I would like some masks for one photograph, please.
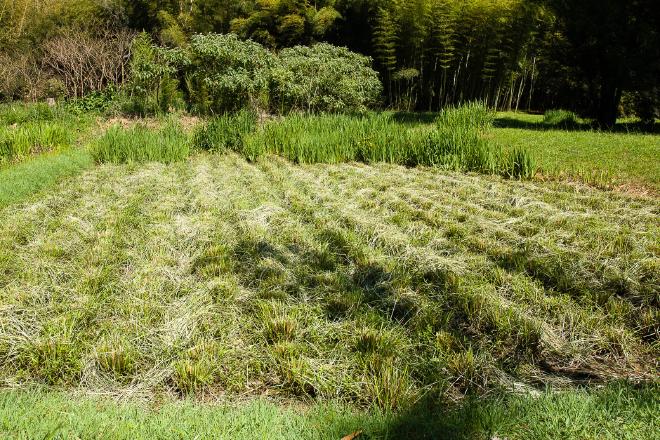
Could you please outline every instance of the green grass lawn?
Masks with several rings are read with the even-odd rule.
[[[614,133],[577,127],[569,130],[542,126],[543,116],[514,113],[499,113],[496,122],[496,127],[493,131],[492,140],[506,148],[525,148],[529,149],[543,173],[550,176],[560,176],[571,177],[606,186],[618,186],[622,185],[646,187],[656,193],[660,190],[660,134],[635,131],[626,132],[626,124],[621,124]],[[638,127],[632,126],[629,130],[638,130]]]
[[[653,386],[636,389],[626,386],[613,385],[605,389],[545,392],[537,396],[512,396],[466,401],[459,405],[438,405],[422,402],[407,411],[390,413],[377,410],[365,411],[338,404],[314,404],[309,406],[278,404],[261,399],[234,405],[201,404],[190,400],[178,401],[166,400],[158,403],[116,402],[111,399],[81,395],[72,399],[70,393],[37,391],[0,391],[0,433],[5,438],[46,438],[179,439],[183,438],[248,439],[339,439],[347,435],[359,433],[358,439],[488,439],[492,438],[527,439],[569,438],[590,439],[654,439],[659,429],[657,414],[660,404],[658,388]]]
[[[65,151],[40,155],[16,165],[0,168],[0,208],[10,204],[16,203],[35,195],[40,191],[68,177],[72,176],[93,165],[93,161],[91,155],[83,149],[71,149]]]

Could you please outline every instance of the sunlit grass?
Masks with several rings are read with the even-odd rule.
[[[526,148],[533,156],[542,173],[548,177],[579,180],[610,188],[620,186],[636,187],[643,192],[645,187],[657,193],[660,187],[660,134],[642,131],[625,131],[625,125],[621,125],[615,132],[600,131],[587,127],[576,126],[568,130],[560,128],[544,127],[543,116],[505,113],[499,114],[496,128],[492,131],[491,139],[506,149]],[[640,128],[632,126],[636,130]]]
[[[571,384],[585,377],[604,382],[617,377],[646,378],[655,376],[657,320],[658,230],[655,202],[605,192],[546,183],[512,181],[497,177],[382,164],[297,165],[272,155],[251,164],[234,153],[196,156],[173,164],[119,165],[105,164],[74,177],[23,204],[7,206],[0,213],[0,288],[3,296],[0,371],[5,383],[37,383],[122,395],[226,396],[258,396],[266,391],[281,398],[333,400],[400,411],[423,398],[483,394],[514,385],[530,390],[540,383]]]
[[[518,148],[511,155],[488,142],[486,136],[492,125],[493,113],[480,104],[474,103],[460,107],[447,109],[440,113],[434,123],[421,126],[410,126],[398,121],[392,113],[369,113],[362,115],[304,115],[292,114],[281,120],[268,121],[263,128],[247,136],[238,150],[251,161],[267,153],[280,155],[297,163],[336,163],[356,161],[371,163],[385,162],[413,166],[422,165],[457,171],[470,171],[488,174],[498,174],[516,178],[531,178],[535,172],[534,158],[523,148]]]
[[[311,405],[303,408],[261,400],[235,405],[205,405],[189,401],[182,402],[164,401],[156,405],[133,401],[120,402],[100,397],[68,395],[60,392],[30,391],[5,391],[0,393],[0,433],[19,438],[107,438],[132,440],[157,438],[174,439],[190,436],[220,439],[308,439],[312,440],[339,439],[351,435],[375,440],[398,438],[430,439],[459,438],[505,438],[513,440],[539,440],[551,438],[620,439],[627,438],[640,440],[655,439],[657,434],[658,388],[653,386],[637,388],[624,385],[614,385],[603,389],[544,392],[537,396],[525,395],[493,396],[483,400],[469,400],[459,404],[448,405],[426,401],[404,411],[394,413],[377,410],[365,411],[335,403]]]
[[[40,155],[28,161],[0,169],[0,208],[10,204],[19,202],[27,198],[36,196],[44,189],[67,177],[72,176],[93,165],[93,160],[87,151],[76,149],[66,151]]]
[[[116,125],[110,128],[98,139],[91,143],[91,153],[96,163],[140,163],[157,161],[167,163],[184,160],[190,153],[190,141],[188,135],[175,120],[168,120],[162,128],[152,128],[139,124],[126,128]]]

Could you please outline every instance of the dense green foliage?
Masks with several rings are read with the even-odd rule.
[[[141,33],[133,40],[131,62],[130,66],[131,72],[130,79],[126,86],[126,92],[129,96],[123,110],[129,113],[133,113],[142,115],[156,113],[160,111],[167,112],[170,108],[182,106],[177,88],[178,82],[173,76],[177,71],[177,64],[183,63],[183,56],[176,57],[176,51],[169,50],[154,46],[150,37],[145,33]]]
[[[199,113],[221,113],[246,107],[255,108],[268,108],[270,70],[274,55],[257,43],[250,41],[243,41],[233,34],[223,35],[210,34],[193,36],[190,48],[190,55],[193,66],[192,71],[186,81],[188,85],[193,105]]]
[[[295,110],[314,112],[338,112],[345,111],[360,112],[379,103],[382,86],[377,74],[371,67],[371,59],[343,48],[333,46],[328,44],[320,43],[310,47],[300,46],[284,49],[278,55],[278,62],[272,72],[272,107],[281,112]]]
[[[190,110],[198,114],[222,114],[243,109],[284,113],[296,110],[338,112],[360,112],[379,103],[381,84],[369,58],[329,44],[317,44],[311,47],[299,46],[283,50],[277,55],[255,42],[241,40],[234,34],[209,34],[192,36],[190,45],[183,48],[169,48],[154,45],[144,32],[134,39],[130,78],[125,88],[127,95],[123,110],[129,113],[146,114],[160,113],[183,106],[184,95]]]
[[[269,49],[280,49],[324,41],[374,58],[385,88],[386,104],[400,109],[436,110],[448,105],[478,99],[494,107],[510,109],[568,108],[585,116],[595,116],[604,125],[610,126],[618,110],[651,121],[658,115],[658,79],[660,75],[659,24],[653,0],[568,2],[549,0],[343,0],[317,2],[281,0],[209,0],[173,1],[83,0],[70,3],[62,0],[5,0],[0,18],[0,98],[59,96],[62,91],[77,96],[79,90],[95,90],[114,81],[124,82],[128,68],[106,75],[108,59],[120,65],[126,57],[125,37],[119,31],[145,30],[163,46],[185,48],[195,34],[235,32],[241,39],[249,38]],[[85,60],[78,79],[69,62],[57,49],[68,48]],[[214,105],[201,84],[195,85],[201,105]],[[104,55],[91,57],[87,54],[97,52]]]

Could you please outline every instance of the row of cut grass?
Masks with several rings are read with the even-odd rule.
[[[252,164],[231,153],[220,156],[201,155],[169,165],[153,163],[140,167],[104,165],[68,181],[29,205],[9,207],[0,212],[0,290],[3,299],[0,370],[5,383],[36,383],[151,396],[155,393],[238,396],[268,394],[325,401],[335,399],[394,410],[407,407],[421,398],[488,392],[514,382],[525,388],[541,382],[566,384],[586,378],[603,382],[615,377],[653,377],[656,371],[658,230],[656,204],[598,191],[456,173],[381,164],[294,165],[275,156]]]

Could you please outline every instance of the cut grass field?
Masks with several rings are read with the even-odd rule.
[[[660,135],[657,130],[658,122],[654,130],[645,130],[632,124],[621,123],[615,132],[609,132],[592,129],[587,126],[574,125],[568,128],[544,126],[542,115],[532,115],[516,113],[499,113],[491,137],[493,141],[507,149],[526,148],[533,156],[537,165],[546,177],[557,178],[571,178],[609,188],[623,187],[640,192],[652,192],[657,195],[660,191]]]
[[[362,428],[366,438],[492,438],[549,438],[557,435],[584,438],[653,438],[660,409],[657,386],[660,321],[660,211],[653,191],[641,196],[561,182],[560,171],[550,181],[505,179],[480,166],[465,175],[469,154],[460,158],[462,166],[412,167],[378,162],[407,162],[397,159],[353,157],[356,150],[341,150],[341,135],[328,153],[321,151],[327,138],[306,128],[357,125],[347,117],[293,118],[256,128],[251,115],[220,118],[184,133],[172,120],[109,130],[85,148],[74,147],[31,157],[0,169],[0,382],[0,428],[17,437],[178,437],[201,433],[221,437],[259,437],[274,426],[281,438],[338,438]],[[388,129],[423,133],[438,115],[387,114],[376,118]],[[542,128],[537,117],[527,116],[519,120],[527,129],[496,128],[487,135],[490,142],[500,143],[506,130],[561,135],[579,133],[592,140],[602,133]],[[658,169],[651,165],[643,187],[658,179]],[[592,386],[620,381],[644,386],[613,385],[597,390]],[[601,157],[590,157],[587,166],[604,167]],[[638,186],[636,177],[620,176],[623,182]],[[71,395],[86,396],[73,405],[66,401]],[[247,154],[260,142],[264,143],[257,155]],[[33,124],[28,111],[19,124]],[[559,391],[536,394],[548,385]],[[551,172],[541,158],[543,177]],[[636,162],[649,152],[642,148]]]
[[[1,372],[5,384],[41,383],[130,395],[175,394],[308,396],[397,409],[424,395],[458,395],[540,383],[566,384],[586,379],[651,378],[657,373],[659,207],[652,200],[635,200],[601,191],[388,165],[371,166],[351,164],[300,166],[272,157],[251,165],[232,153],[222,156],[202,155],[171,165],[100,166],[51,189],[40,199],[0,210]]]

